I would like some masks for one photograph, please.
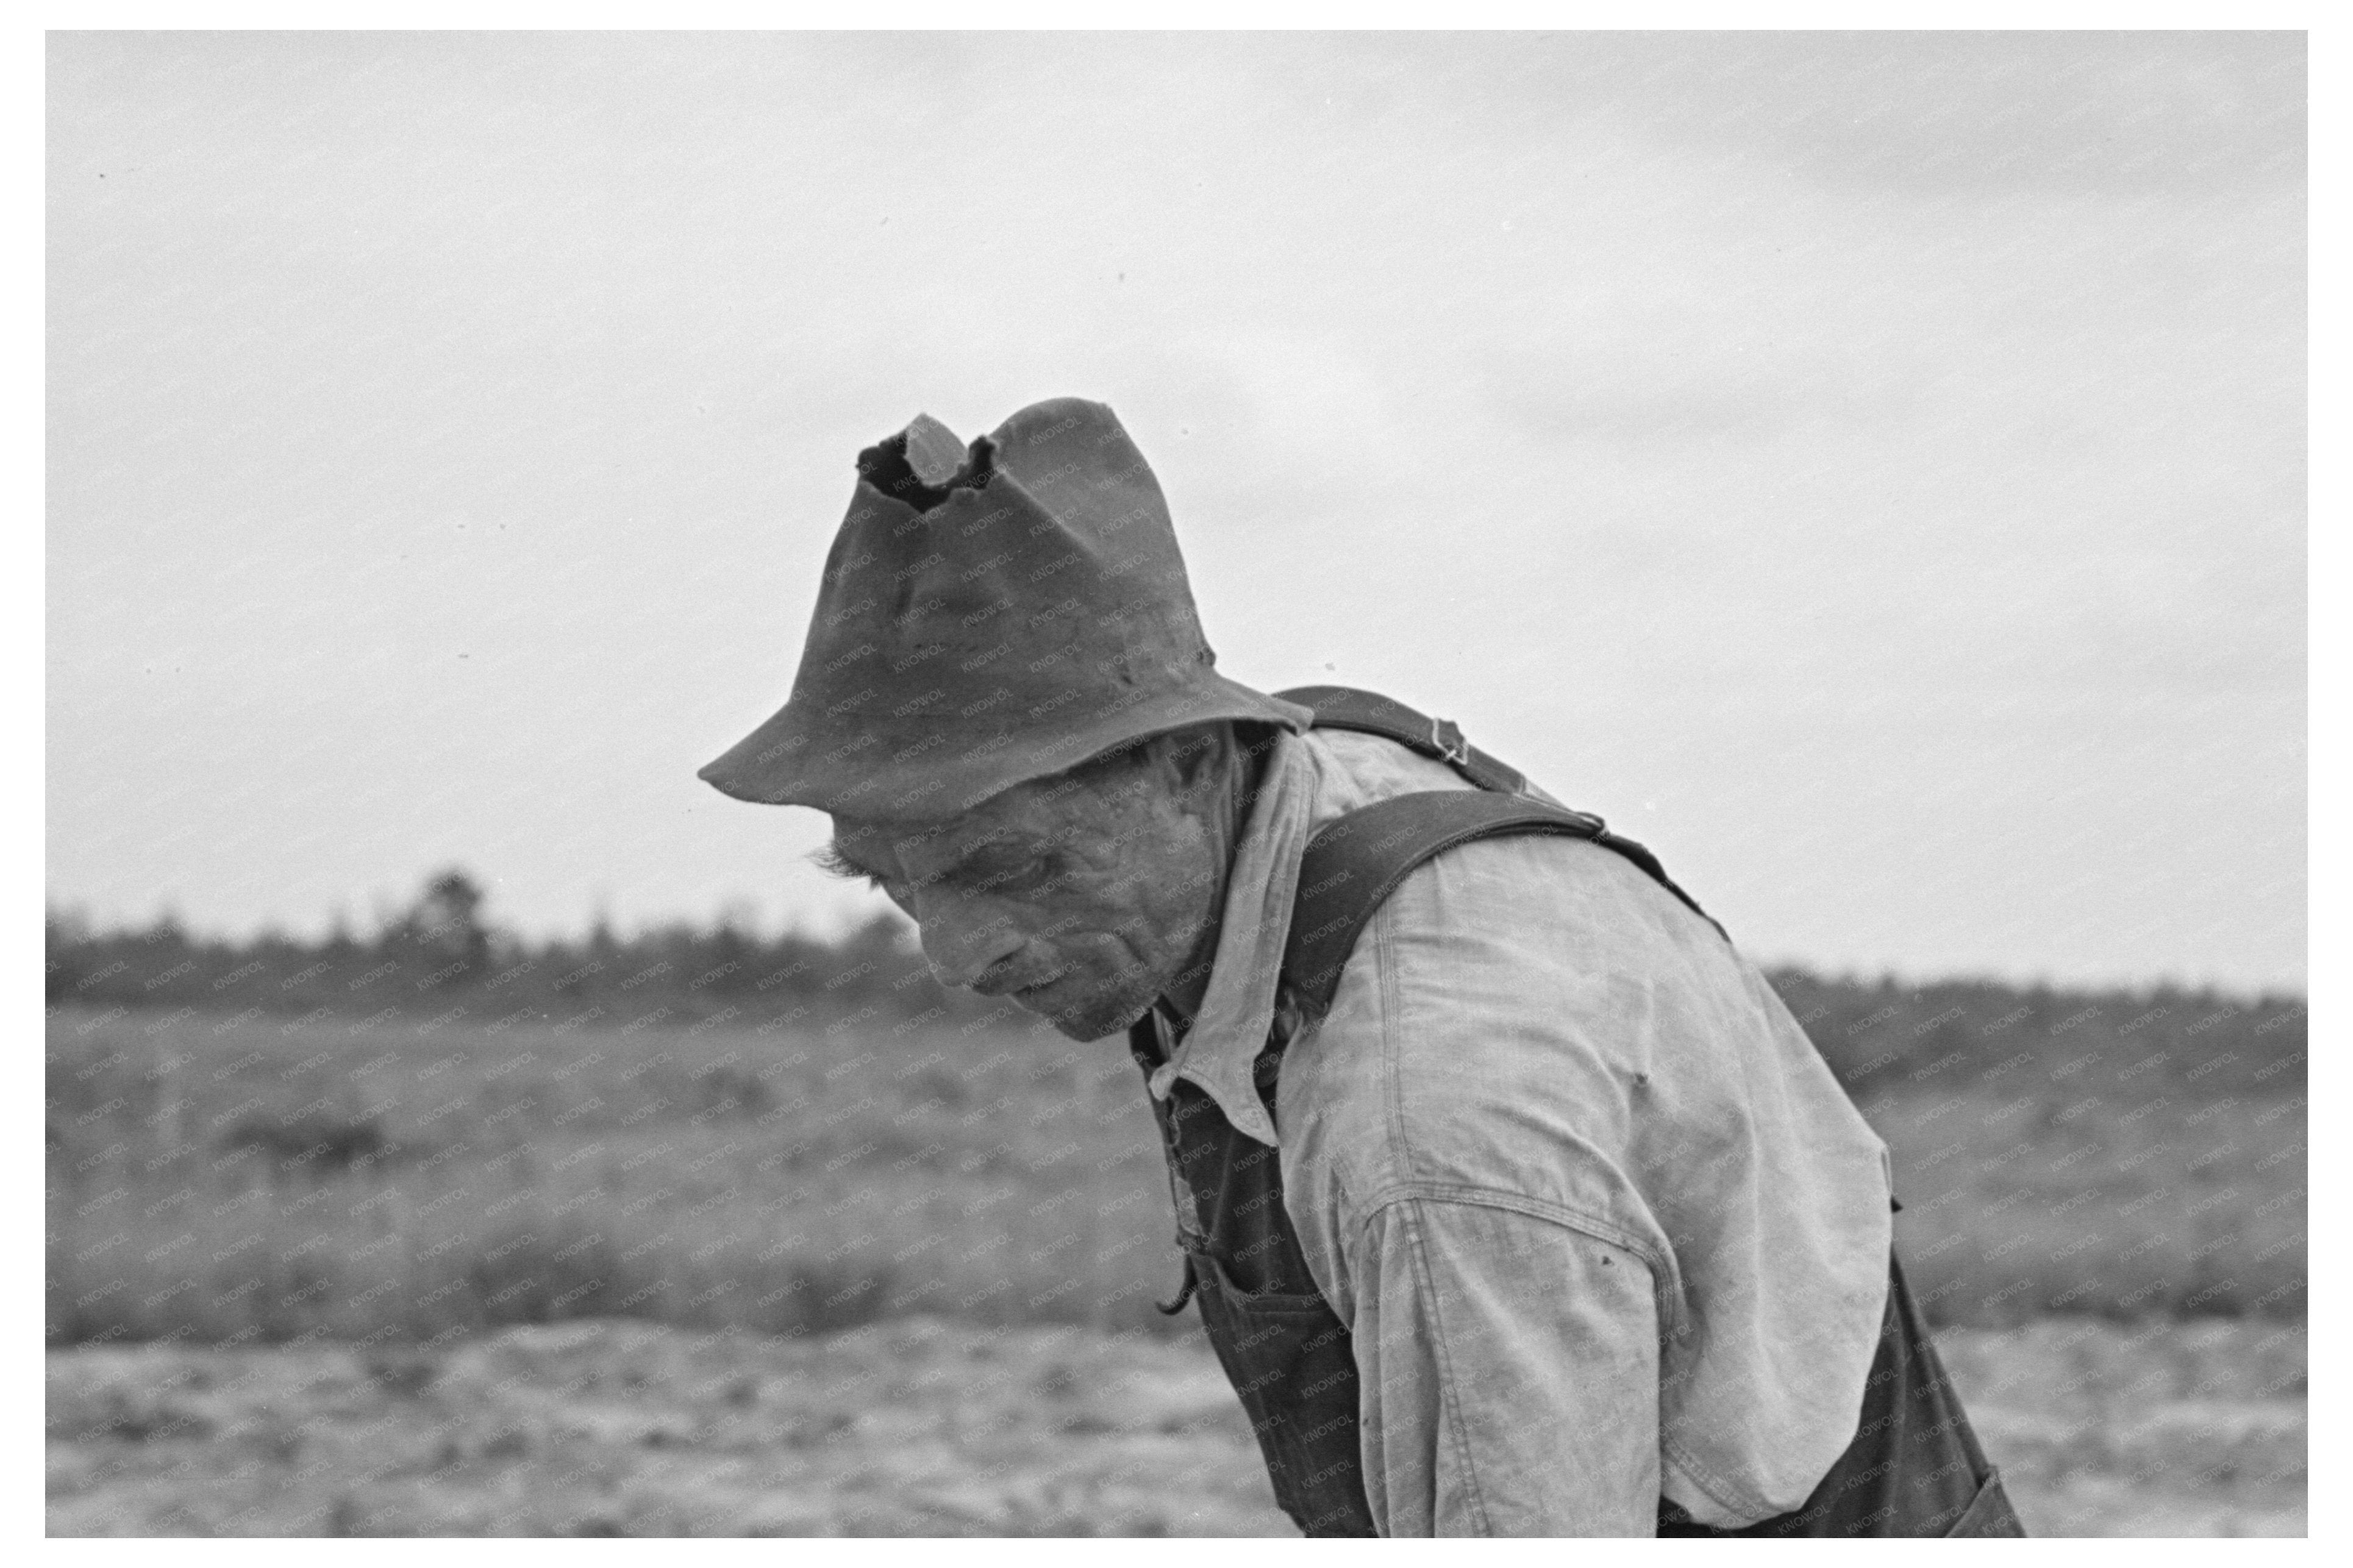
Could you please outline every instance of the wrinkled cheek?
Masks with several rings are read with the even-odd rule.
[[[1139,975],[1145,967],[1131,946],[1116,935],[1097,932],[1078,939],[1063,939],[1055,944],[1064,963],[1098,984],[1111,984]]]
[[[983,965],[991,954],[1003,951],[1019,936],[1003,919],[969,919],[960,911],[926,909],[930,920],[916,916],[918,940],[925,957],[937,972],[963,975]]]

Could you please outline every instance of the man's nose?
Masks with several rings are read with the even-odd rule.
[[[968,987],[996,964],[1019,952],[1024,941],[1002,910],[991,909],[991,901],[951,892],[921,888],[914,893],[915,915],[923,951],[935,980],[945,987]]]

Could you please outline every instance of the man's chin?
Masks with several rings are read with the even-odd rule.
[[[1131,1002],[1124,998],[1096,996],[1067,1001],[1053,996],[1056,987],[1049,985],[1028,994],[1015,993],[1016,1003],[1048,1022],[1057,1032],[1075,1041],[1092,1042],[1123,1032],[1145,1015],[1151,1005],[1151,997]]]

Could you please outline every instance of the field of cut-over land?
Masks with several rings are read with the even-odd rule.
[[[1197,1328],[1151,1310],[1176,1279],[1165,1183],[1137,1071],[1115,1043],[1080,1046],[988,1017],[871,1006],[767,1021],[665,1009],[588,1024],[382,1009],[357,1018],[65,1004],[47,1021],[51,1528],[55,1532],[1249,1531],[1285,1529]],[[2272,1531],[2302,1528],[2305,1219],[2302,1006],[2202,999],[1844,991],[1782,977],[1783,991],[1895,1152],[1906,1266],[2031,1526],[2050,1532]]]
[[[1243,1418],[1212,1357],[1199,1343],[1067,1326],[995,1329],[923,1315],[798,1339],[604,1319],[498,1331],[432,1348],[107,1346],[54,1352],[49,1371],[49,1530],[69,1535],[1286,1535]],[[1942,1349],[2027,1525],[2037,1534],[2301,1534],[2306,1527],[2304,1337],[2301,1328],[2251,1320],[2125,1325],[2069,1319],[2006,1330],[1945,1330]]]

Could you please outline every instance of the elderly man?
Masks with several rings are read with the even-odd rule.
[[[941,982],[1016,1000],[1077,1040],[1128,1033],[1166,1143],[1188,1296],[1255,1426],[1279,1501],[1309,1534],[2021,1534],[1894,1266],[1886,1153],[1766,982],[1650,857],[1432,721],[1383,699],[1328,687],[1268,696],[1214,670],[1159,486],[1108,407],[1063,399],[1026,408],[969,447],[928,417],[860,455],[857,491],[833,544],[790,701],[702,774],[731,796],[830,813],[832,869],[872,881],[913,918]]]

